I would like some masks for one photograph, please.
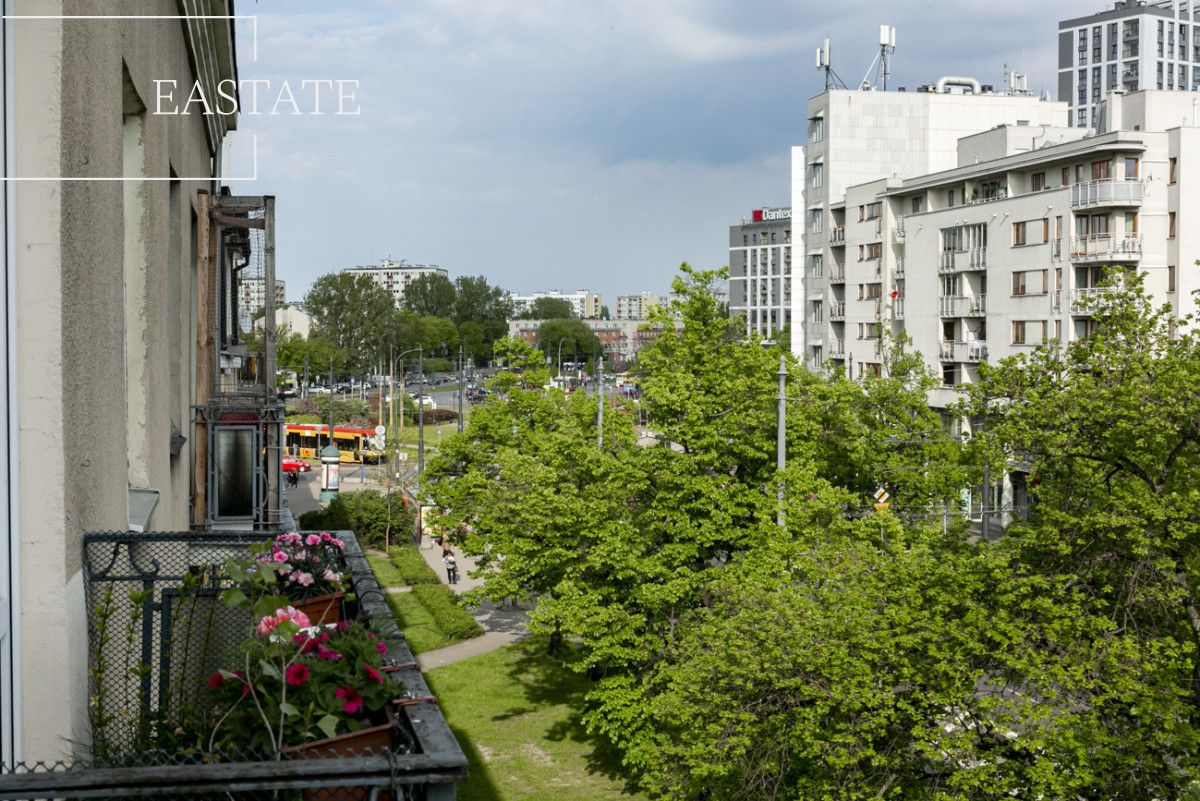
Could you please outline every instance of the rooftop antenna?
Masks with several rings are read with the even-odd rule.
[[[891,68],[890,57],[895,51],[896,43],[896,30],[894,26],[886,25],[880,25],[880,54],[879,58],[880,68],[877,80],[882,90],[886,91]]]
[[[825,71],[825,90],[827,91],[832,88],[837,87],[843,89],[848,88],[842,79],[837,74],[832,67],[830,53],[830,41],[827,37],[823,43],[822,47],[817,48],[816,53],[816,69]]]

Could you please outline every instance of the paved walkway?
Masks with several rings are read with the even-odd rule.
[[[484,635],[417,655],[416,660],[423,672],[491,652],[528,636],[528,615],[526,610],[519,608],[501,608],[486,600],[473,614],[476,620],[485,630]],[[456,550],[455,554],[460,576],[458,583],[450,586],[453,591],[460,594],[481,587],[482,581],[467,575],[476,567],[474,559]],[[441,558],[442,549],[425,536],[422,541],[420,550],[426,561],[439,577],[443,584],[447,583],[446,570]]]

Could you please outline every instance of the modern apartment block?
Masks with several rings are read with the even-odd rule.
[[[420,276],[434,274],[448,277],[447,270],[434,265],[409,264],[405,259],[395,260],[382,258],[378,266],[361,266],[346,268],[341,272],[368,276],[374,283],[390,292],[397,307],[401,305],[407,285]]]
[[[265,307],[265,280],[261,278],[246,278],[240,284],[238,290],[238,316],[240,328],[244,333],[252,330],[253,319]],[[275,280],[274,302],[277,307],[282,307],[286,302],[286,289],[285,282],[281,280]]]
[[[1086,336],[1096,324],[1087,306],[1109,268],[1145,273],[1146,287],[1158,303],[1170,303],[1180,316],[1197,311],[1192,293],[1200,288],[1200,232],[1179,223],[1200,212],[1200,179],[1190,171],[1200,162],[1200,127],[1179,124],[1190,117],[1192,96],[1150,90],[1127,95],[1115,93],[1100,105],[1101,130],[1005,126],[960,139],[955,168],[902,179],[881,179],[849,187],[833,208],[847,220],[836,249],[845,253],[825,276],[824,298],[811,298],[809,328],[821,331],[810,351],[811,367],[831,359],[854,377],[881,370],[881,332],[904,330],[944,385],[931,396],[931,405],[944,408],[958,397],[958,386],[976,382],[980,363],[1024,352],[1049,339],[1067,341]]]
[[[1200,85],[1200,29],[1197,25],[1197,6],[1188,0],[1165,0],[1159,3],[1140,0],[1118,0],[1111,9],[1088,16],[1064,20],[1059,23],[1059,100],[1070,102],[1070,124],[1077,127],[1098,127],[1098,109],[1103,99],[1116,88],[1131,92],[1147,89],[1195,91]]]
[[[896,181],[958,167],[958,139],[1006,124],[1040,131],[1042,126],[1066,126],[1067,103],[1047,101],[1020,91],[997,91],[970,78],[946,77],[913,91],[866,91],[831,89],[809,100],[807,146],[792,148],[792,212],[797,218],[792,237],[797,243],[803,236],[803,274],[798,269],[791,286],[792,321],[806,321],[806,325],[792,324],[791,350],[812,364],[822,364],[827,358],[847,358],[845,307],[848,286],[855,292],[858,280],[849,281],[848,276],[858,272],[858,242],[863,243],[862,266],[870,272],[861,283],[879,283],[885,270],[904,269],[903,252],[887,250],[884,234],[888,223],[878,197],[861,204],[853,200],[869,190],[858,189],[852,199],[846,190],[873,181]]]
[[[666,305],[667,299],[649,292],[643,292],[637,295],[626,295],[617,297],[613,316],[615,320],[643,320],[647,318],[652,310]]]
[[[749,217],[730,227],[729,262],[729,314],[743,317],[745,337],[756,334],[767,340],[772,340],[790,328],[792,318],[792,208],[755,209]]]
[[[602,299],[600,294],[587,290],[577,290],[572,293],[566,293],[559,290],[553,290],[524,294],[511,293],[509,297],[512,302],[514,316],[519,316],[527,312],[534,301],[540,298],[548,298],[566,301],[571,304],[574,314],[581,319],[598,319],[601,315],[602,305]]]
[[[642,347],[661,336],[663,327],[643,319],[615,320],[587,319],[583,321],[598,338],[604,351],[606,361],[611,365],[617,365],[631,361]],[[540,320],[511,320],[509,324],[509,336],[520,337],[530,344],[547,346],[547,343],[537,343],[537,329],[546,321]],[[571,354],[589,359],[595,354]],[[565,351],[562,358],[567,358]]]

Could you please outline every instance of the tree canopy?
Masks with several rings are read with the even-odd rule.
[[[539,297],[533,300],[526,311],[520,316],[524,319],[536,320],[569,319],[575,317],[573,306],[570,301],[561,298]]]
[[[427,273],[419,276],[405,286],[402,303],[402,308],[422,317],[432,317],[449,318],[454,312],[456,293],[455,285],[446,276],[439,273]]]
[[[342,352],[347,368],[362,368],[380,356],[381,335],[394,310],[391,294],[374,283],[368,276],[339,272],[320,276],[305,295],[305,309],[313,320],[316,333]]]

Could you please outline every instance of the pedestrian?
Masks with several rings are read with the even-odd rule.
[[[447,556],[452,556],[453,554],[452,546],[448,535],[441,536],[440,542],[443,552],[443,559]]]
[[[447,579],[449,584],[456,584],[458,580],[458,570],[455,557],[451,551],[444,555],[444,561],[447,572]]]

